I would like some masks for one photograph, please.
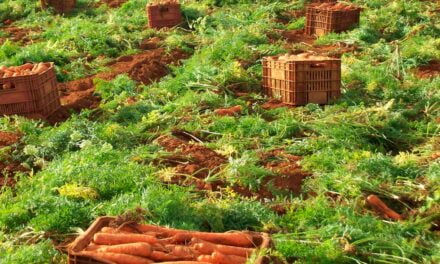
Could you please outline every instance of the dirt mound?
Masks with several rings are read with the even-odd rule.
[[[162,78],[168,74],[168,69],[167,65],[177,63],[182,59],[187,58],[188,54],[178,51],[174,51],[169,54],[163,49],[158,49],[154,50],[150,50],[131,56],[122,56],[107,65],[111,70],[81,79],[58,84],[61,95],[61,102],[64,107],[48,118],[54,123],[63,121],[68,117],[67,113],[71,110],[78,112],[82,109],[92,109],[99,106],[100,98],[94,95],[95,89],[93,79],[97,78],[109,81],[113,79],[118,75],[126,73],[134,80],[147,85]]]
[[[236,186],[232,189],[243,196],[248,197],[256,196],[259,199],[272,199],[278,194],[282,194],[287,195],[292,194],[299,195],[301,192],[303,180],[312,174],[303,171],[298,162],[303,158],[286,153],[283,149],[277,149],[260,155],[261,163],[265,168],[273,172],[273,176],[266,177],[263,182],[259,191],[255,193],[241,187]],[[283,211],[282,205],[278,205],[273,208],[276,212],[281,214]]]
[[[17,27],[13,26],[8,26],[6,27],[2,27],[1,26],[0,31],[4,31],[9,36],[5,37],[0,37],[0,44],[4,42],[8,39],[13,40],[11,41],[18,42],[24,44],[28,44],[32,42],[33,42],[33,40],[30,35],[31,35],[31,33],[35,32],[35,30],[24,28]]]
[[[126,0],[101,0],[101,3],[106,4],[111,8],[117,8],[119,7],[126,2],[128,1]]]
[[[6,160],[0,161],[0,189],[4,186],[13,186],[17,183],[14,178],[16,172],[24,172],[28,170],[26,169],[17,162],[8,159]],[[21,135],[16,133],[0,131],[0,148],[7,147],[20,141]]]
[[[219,172],[221,166],[226,162],[226,158],[220,155],[214,151],[208,148],[198,144],[185,142],[186,141],[168,136],[163,136],[157,139],[157,143],[168,151],[174,153],[170,156],[166,158],[169,164],[175,167],[176,176],[171,179],[171,183],[190,185],[194,185],[199,189],[216,190],[218,186],[223,185],[220,181],[209,184],[206,184],[204,180],[208,176]],[[185,176],[193,176],[189,178]]]
[[[20,139],[21,137],[22,136],[16,133],[0,131],[0,148],[8,146],[17,143]]]
[[[282,36],[290,43],[300,43],[313,44],[316,39],[316,37],[304,34],[304,30],[287,30],[283,32],[282,31]]]
[[[439,75],[440,73],[440,61],[432,61],[427,65],[422,66],[417,69],[416,74],[419,78],[433,78]]]

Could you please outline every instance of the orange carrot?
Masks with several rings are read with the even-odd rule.
[[[368,204],[372,206],[374,209],[378,211],[386,217],[387,217],[393,220],[400,220],[402,219],[401,215],[396,212],[388,207],[378,196],[374,195],[369,195],[367,198],[367,200]]]
[[[79,255],[90,257],[100,261],[109,261],[113,262],[117,264],[148,264],[153,263],[151,260],[144,258],[125,254],[109,253],[87,251],[85,252],[81,252],[81,254]]]
[[[197,261],[201,262],[214,263],[214,260],[212,256],[210,255],[202,255],[198,257],[197,260]]]
[[[183,260],[171,254],[166,253],[159,251],[153,251],[149,257],[151,259],[158,262],[167,261],[168,261]]]
[[[114,234],[110,233],[96,233],[93,240],[96,244],[105,245],[111,245],[126,244],[130,243],[143,242],[151,244],[155,244],[158,243],[158,239],[153,236],[146,235],[140,234],[132,234],[118,233]]]
[[[202,254],[211,254],[216,251],[226,255],[232,255],[244,257],[248,257],[252,255],[254,251],[254,249],[248,248],[229,246],[225,245],[221,245],[215,244],[198,239],[192,239],[191,243],[193,243],[195,249]]]
[[[225,255],[216,251],[211,255],[213,260],[215,264],[245,264],[247,260],[245,260],[247,259],[242,257],[231,255]]]
[[[127,244],[108,246],[101,246],[87,247],[86,250],[92,250],[97,252],[110,253],[114,253],[127,254],[135,256],[146,257],[150,256],[152,251],[152,247],[149,244],[145,243],[131,243]]]
[[[227,233],[219,233],[197,232],[188,232],[184,233],[180,233],[170,238],[165,240],[166,241],[177,244],[190,241],[193,237],[196,238],[202,239],[202,240],[218,244],[228,245],[232,246],[243,247],[253,247],[254,245],[252,236],[248,234],[244,233],[237,232]]]

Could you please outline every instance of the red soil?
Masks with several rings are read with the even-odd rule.
[[[35,31],[34,30],[12,26],[8,26],[6,27],[1,27],[0,30],[6,32],[8,36],[6,37],[0,37],[0,44],[4,42],[8,39],[13,40],[11,41],[18,42],[24,44],[28,44],[34,41],[31,39],[30,34]]]
[[[222,165],[226,163],[227,159],[210,149],[195,143],[189,143],[183,140],[167,136],[163,136],[157,139],[157,143],[173,154],[161,160],[161,163],[175,168],[176,175],[170,180],[170,183],[182,185],[186,186],[193,185],[199,190],[203,190],[216,191],[227,186],[226,182],[219,180],[209,183],[204,181],[207,176],[212,175],[219,172]],[[256,197],[259,199],[274,198],[276,194],[292,194],[299,195],[301,192],[302,181],[311,174],[303,171],[301,167],[298,163],[302,158],[300,157],[288,154],[280,149],[261,154],[261,164],[267,169],[272,171],[274,175],[266,178],[262,184],[260,190],[256,193],[243,187],[237,186],[231,186],[233,190],[243,196],[248,197]],[[283,211],[283,210],[277,207],[277,211]]]
[[[283,32],[282,35],[288,42],[293,43],[300,43],[313,44],[316,39],[314,36],[305,35],[304,30],[287,30]]]
[[[16,172],[24,172],[27,170],[17,162],[8,160],[2,160],[0,163],[0,188],[4,186],[13,186],[17,183],[13,178]],[[6,132],[0,131],[0,148],[6,147],[16,143],[20,140],[21,136],[16,133]]]
[[[427,65],[425,65],[418,68],[416,74],[419,78],[433,78],[439,75],[440,73],[440,61],[432,61]]]
[[[226,162],[226,158],[212,150],[199,144],[189,143],[183,140],[167,136],[163,136],[157,139],[158,144],[170,152],[174,154],[168,158],[168,162],[174,165],[177,174],[171,181],[171,183],[186,185],[194,185],[201,190],[216,190],[217,186],[221,185],[221,182],[217,182],[210,184],[206,183],[204,180],[208,175],[217,173],[220,171],[220,167]],[[184,177],[189,175],[194,177],[192,178]]]
[[[69,110],[79,111],[82,109],[92,109],[98,107],[100,100],[98,96],[94,95],[95,88],[93,83],[93,79],[97,78],[105,80],[112,80],[118,75],[126,73],[135,81],[145,84],[149,84],[158,80],[168,74],[168,69],[167,65],[177,63],[182,59],[187,58],[187,54],[180,51],[174,51],[169,54],[166,53],[164,49],[157,49],[147,51],[131,56],[122,56],[109,64],[110,70],[106,72],[101,73],[81,79],[59,84],[59,89],[61,93],[61,100],[63,107],[49,118],[49,123],[54,123],[64,121],[69,115]]]
[[[16,133],[0,131],[0,148],[2,148],[16,143],[20,140],[21,136],[20,135]]]
[[[111,8],[117,8],[119,7],[126,2],[128,1],[126,0],[101,0],[102,3],[106,4]]]
[[[274,193],[280,192],[281,193],[292,193],[298,195],[301,193],[302,182],[306,177],[311,176],[311,174],[303,171],[298,162],[303,158],[286,153],[283,149],[278,149],[262,154],[261,157],[262,163],[265,168],[270,170],[276,174],[274,176],[266,178],[261,186],[264,186],[259,192],[260,197],[269,198],[274,197]]]

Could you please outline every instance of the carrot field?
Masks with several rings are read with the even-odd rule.
[[[263,232],[271,235],[271,247],[263,250],[222,249],[249,255],[246,264],[256,263],[258,256],[270,256],[267,263],[440,263],[440,2],[424,0],[353,0],[340,2],[361,8],[360,24],[344,32],[307,35],[306,7],[311,0],[181,0],[182,23],[174,27],[160,29],[149,26],[146,8],[149,0],[78,0],[72,12],[59,14],[51,8],[42,9],[38,0],[0,0],[0,73],[25,75],[44,71],[54,64],[61,105],[49,115],[0,115],[0,264],[67,263],[69,245],[100,216],[118,216],[119,220],[186,230],[203,238],[210,232],[244,231]],[[306,52],[318,59],[324,57],[341,59],[340,97],[327,104],[290,105],[266,94],[263,85],[263,58],[287,54],[301,60]],[[198,247],[220,248],[194,240]],[[2,83],[0,75],[0,93],[11,86]],[[209,262],[204,263],[228,264],[242,261]]]

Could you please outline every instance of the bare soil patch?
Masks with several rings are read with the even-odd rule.
[[[106,4],[111,8],[117,8],[119,7],[126,2],[128,1],[126,0],[101,0],[101,3]]]
[[[167,75],[169,72],[167,65],[172,64],[177,64],[180,60],[188,57],[188,54],[178,51],[174,51],[168,54],[162,49],[148,50],[136,55],[120,57],[109,64],[110,70],[106,72],[99,73],[85,78],[59,84],[59,89],[61,93],[61,100],[63,107],[49,118],[49,123],[54,123],[64,121],[69,115],[69,110],[79,111],[82,109],[93,109],[99,106],[100,98],[94,94],[95,90],[93,79],[97,78],[109,81],[113,79],[118,75],[126,73],[134,80],[140,83],[149,84]]]
[[[8,159],[0,161],[0,190],[4,186],[14,186],[16,183],[14,177],[17,172],[24,172],[28,170],[23,167],[18,162]],[[16,133],[0,131],[0,148],[6,147],[12,145],[16,143],[20,140],[21,136],[20,134]]]
[[[308,35],[305,34],[304,30],[287,30],[283,32],[282,31],[282,35],[288,42],[293,43],[300,43],[313,44],[316,39],[316,37]]]
[[[9,146],[16,143],[20,140],[21,136],[20,134],[10,132],[0,131],[0,148],[4,147]]]
[[[37,32],[35,30],[13,26],[9,26],[5,27],[0,27],[0,31],[2,31],[6,32],[8,36],[4,37],[0,37],[0,45],[8,39],[13,40],[11,41],[18,42],[24,44],[29,44],[33,42],[31,35],[33,32]]]
[[[218,180],[207,183],[205,180],[208,176],[219,172],[223,164],[227,163],[227,159],[223,156],[208,148],[196,143],[190,143],[184,140],[168,136],[161,136],[156,140],[158,144],[171,153],[168,157],[161,159],[158,163],[174,168],[173,178],[167,180],[167,182],[184,186],[194,186],[199,190],[218,191],[222,188],[229,186],[236,192],[242,196],[247,197],[256,197],[261,200],[274,198],[277,194],[294,195],[300,195],[303,180],[311,174],[302,170],[302,168],[299,164],[301,157],[289,154],[283,150],[279,149],[260,154],[261,161],[261,165],[275,174],[265,178],[258,191],[252,191],[244,187],[236,185],[232,186],[223,180]],[[278,212],[283,210],[277,207]]]
[[[214,191],[220,186],[224,184],[222,182],[218,181],[211,183],[206,183],[205,180],[210,174],[214,174],[219,172],[222,165],[227,161],[225,157],[208,148],[198,144],[193,143],[189,143],[181,139],[174,138],[169,136],[163,136],[157,139],[157,143],[163,147],[166,150],[174,153],[167,158],[167,165],[174,166],[176,175],[171,179],[171,183],[182,185],[195,185],[200,190],[209,190]],[[189,179],[188,176],[192,176]]]
[[[416,71],[416,75],[420,78],[433,78],[439,75],[440,73],[440,61],[435,60],[430,62],[429,63],[429,64],[422,66],[419,67]]]

